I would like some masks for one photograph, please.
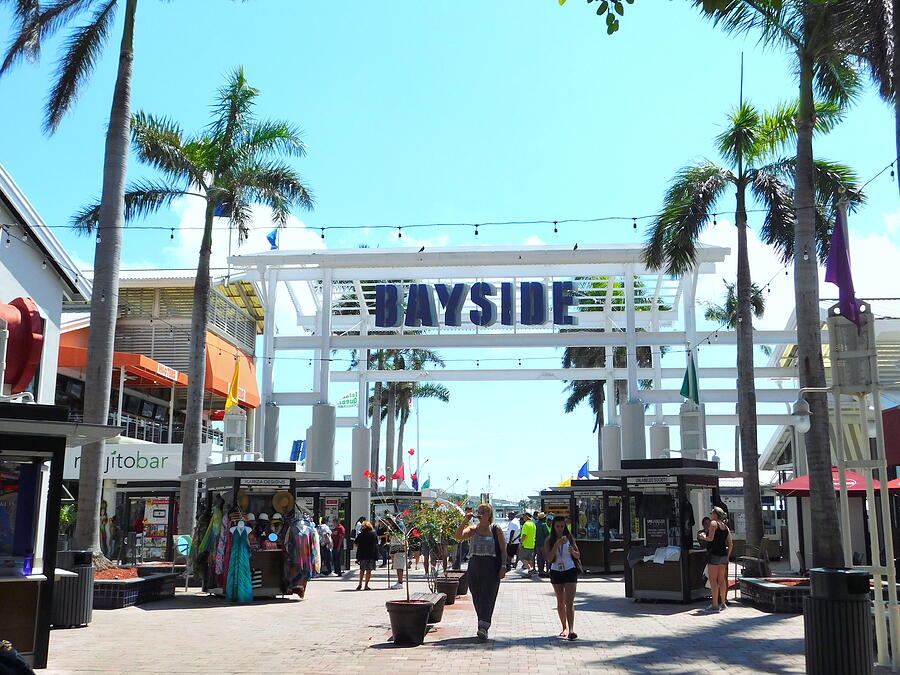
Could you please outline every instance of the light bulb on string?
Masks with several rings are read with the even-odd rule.
[[[41,264],[41,268],[42,270],[46,270],[47,268],[47,264],[46,260],[43,260]]]
[[[28,243],[28,236],[27,232],[26,232],[22,234],[21,241],[24,243]]]
[[[174,240],[174,228],[171,228],[170,239],[173,240]]]
[[[325,238],[325,229],[323,226],[321,229],[320,227],[321,235],[321,239],[324,240]]]
[[[809,254],[807,250],[804,250],[803,256],[803,260],[806,261],[810,260],[809,259]]]
[[[558,234],[558,225],[557,221],[554,221],[553,223],[554,227],[553,232],[555,235]]]
[[[474,235],[477,237],[479,234],[479,227],[477,224],[473,227],[475,227],[474,231]]]
[[[101,293],[101,299],[100,297],[101,302],[105,302],[106,301],[106,297],[105,293]]]
[[[715,212],[713,215],[713,225],[716,226],[717,224],[717,215]]]
[[[96,239],[96,243],[99,244],[101,243],[101,236],[99,232],[98,233]]]
[[[636,230],[637,230],[637,221],[636,217],[633,217],[633,229]]]
[[[401,239],[402,237],[402,227],[400,226],[399,225],[397,229],[398,231],[398,239]]]

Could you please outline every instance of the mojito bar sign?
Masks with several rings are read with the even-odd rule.
[[[574,285],[572,281],[554,281],[549,289],[543,282],[526,281],[521,283],[503,282],[497,286],[488,282],[445,284],[409,284],[404,298],[402,285],[394,284],[380,284],[376,286],[375,323],[377,327],[407,327],[412,328],[446,326],[461,326],[464,319],[476,326],[487,327],[499,323],[505,326],[515,326],[517,314],[521,325],[545,325],[549,322],[561,326],[571,326],[577,323],[576,318],[567,312],[575,303],[573,295]],[[463,307],[468,299],[475,307],[463,317]]]

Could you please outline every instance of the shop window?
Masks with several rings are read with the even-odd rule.
[[[28,574],[33,557],[35,542],[38,484],[40,473],[40,465],[29,461],[0,461],[0,568],[14,567]]]

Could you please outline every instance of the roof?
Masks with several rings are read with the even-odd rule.
[[[46,223],[2,164],[0,164],[0,198],[19,220],[19,225],[24,228],[52,266],[68,290],[67,300],[89,300],[92,286]]]

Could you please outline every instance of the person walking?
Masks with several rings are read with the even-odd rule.
[[[538,512],[535,524],[536,531],[535,536],[536,567],[539,577],[544,578],[549,577],[548,568],[544,554],[544,546],[549,535],[549,528],[547,524],[546,515],[542,512]]]
[[[369,585],[372,573],[375,569],[379,555],[378,546],[378,537],[372,524],[368,521],[364,521],[361,525],[360,532],[356,539],[356,560],[359,567],[359,583],[355,590],[361,590],[365,583],[365,590],[371,590]]]
[[[321,564],[320,573],[323,575],[330,575],[332,564],[332,547],[331,528],[320,518],[320,523],[317,528],[318,529],[321,557]]]
[[[379,523],[376,533],[378,538],[379,556],[381,559],[381,567],[387,566],[388,558],[389,548],[388,544],[389,534],[389,527],[385,518],[382,518]]]
[[[343,563],[346,538],[346,529],[338,518],[334,518],[331,536],[332,546],[332,569],[335,575],[342,576]]]
[[[476,513],[479,520],[477,525],[470,524],[473,518],[473,513],[467,514],[455,533],[455,538],[460,541],[470,541],[468,573],[469,586],[478,621],[476,634],[479,640],[487,640],[500,583],[507,573],[507,551],[505,538],[501,528],[494,524],[494,515],[492,505],[484,503],[478,506]]]
[[[719,612],[727,608],[728,572],[729,559],[733,548],[733,542],[730,530],[727,525],[727,517],[724,510],[718,506],[713,508],[709,517],[710,521],[706,531],[698,534],[698,538],[709,545],[708,562],[707,566],[712,597],[712,601],[705,611],[710,612]]]
[[[517,558],[518,554],[518,549],[521,539],[521,527],[516,513],[510,512],[508,515],[508,522],[506,530],[507,540],[507,570],[516,569],[518,562]]]
[[[550,566],[550,578],[557,600],[557,611],[563,627],[558,637],[576,641],[577,635],[574,630],[574,605],[579,567],[580,553],[571,534],[568,530],[566,519],[562,517],[556,517],[553,521],[552,529],[545,545],[545,557]]]
[[[522,562],[525,573],[530,578],[536,575],[535,562],[536,527],[531,515],[525,512],[523,516],[524,521],[522,525],[521,534],[521,542],[518,551],[518,558]]]

